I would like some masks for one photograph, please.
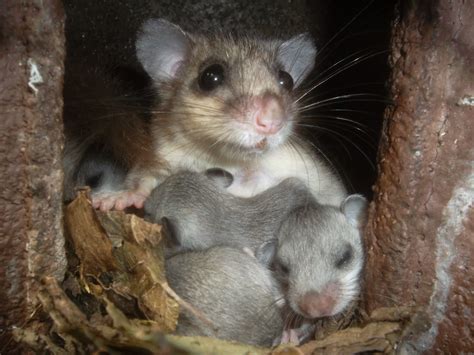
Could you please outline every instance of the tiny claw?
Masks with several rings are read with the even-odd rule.
[[[138,200],[140,201],[135,201],[134,206],[138,209],[142,209],[144,206],[144,200]]]
[[[112,209],[114,205],[114,201],[113,197],[108,197],[103,200],[102,201],[100,205],[100,210],[104,212],[106,212]]]
[[[290,329],[289,332],[290,334],[289,338],[289,342],[295,344],[295,345],[299,345],[300,343],[299,337],[297,331],[294,329]]]
[[[273,343],[277,343],[279,340],[279,344],[284,344],[291,343],[297,345],[301,344],[300,343],[299,335],[298,333],[298,329],[285,329],[282,333],[281,337]]]
[[[94,197],[92,203],[94,208],[99,209],[104,212],[109,211],[113,209],[118,210],[124,210],[130,206],[134,206],[138,209],[142,209],[145,201],[147,197],[142,194],[135,191],[118,191],[113,193],[105,194],[100,194]]]
[[[126,208],[126,204],[125,202],[121,200],[118,200],[115,202],[114,209],[120,211],[125,209]]]

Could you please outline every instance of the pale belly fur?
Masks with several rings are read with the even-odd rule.
[[[221,168],[226,170],[234,176],[234,180],[228,190],[231,194],[242,197],[251,197],[279,183],[289,177],[295,177],[303,180],[320,203],[339,206],[347,194],[343,185],[335,172],[331,171],[318,157],[301,149],[297,152],[293,149],[282,147],[264,154],[257,160],[245,166],[236,166],[224,161],[211,161],[207,159],[199,159],[197,154],[190,155],[188,150],[185,154],[176,149],[168,152],[160,151],[161,155],[170,165],[172,172],[186,169],[200,172],[210,168]]]

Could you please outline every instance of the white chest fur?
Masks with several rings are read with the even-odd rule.
[[[190,154],[189,150],[182,152],[178,149],[163,149],[158,153],[170,164],[172,171],[187,169],[198,171],[203,171],[207,169],[217,167],[229,171],[234,177],[234,182],[227,190],[236,196],[247,197],[255,195],[277,184],[288,177],[296,177],[306,182],[320,203],[338,206],[346,196],[346,192],[337,175],[332,171],[317,157],[300,146],[297,150],[287,147],[281,147],[272,151],[267,152],[257,159],[248,164],[237,164],[216,160],[204,159],[202,154]]]

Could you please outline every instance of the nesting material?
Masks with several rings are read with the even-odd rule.
[[[231,354],[295,354],[348,353],[367,351],[390,353],[395,347],[412,312],[398,309],[380,310],[373,319],[367,319],[362,326],[340,330],[337,326],[326,332],[324,337],[310,342],[298,348],[290,345],[282,345],[274,349],[268,349],[211,338],[199,337],[183,337],[171,335],[176,327],[180,305],[200,317],[199,311],[179,298],[169,287],[165,279],[163,251],[163,239],[160,226],[148,223],[139,217],[118,212],[103,213],[94,211],[85,190],[66,208],[66,223],[68,230],[69,254],[69,272],[62,286],[52,277],[41,279],[41,290],[38,295],[44,315],[49,321],[50,329],[15,329],[16,340],[23,341],[36,350],[48,350],[55,354],[88,353],[99,351],[114,353],[140,352],[149,353],[198,354],[220,353]],[[347,316],[340,319],[339,325],[348,325]],[[323,324],[317,331],[321,335]]]

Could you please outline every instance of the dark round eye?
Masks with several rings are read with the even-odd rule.
[[[352,246],[348,245],[342,254],[337,260],[336,262],[336,266],[337,268],[341,268],[348,264],[352,259],[353,255],[353,251]]]
[[[279,262],[277,264],[277,270],[283,274],[283,275],[288,276],[289,272],[289,268],[285,265]]]
[[[294,84],[293,79],[290,74],[282,70],[279,70],[278,75],[278,81],[281,86],[287,90],[290,91],[293,89]]]
[[[201,72],[198,81],[199,86],[201,90],[206,91],[212,91],[223,83],[224,79],[224,67],[219,64],[214,64],[209,66]]]

